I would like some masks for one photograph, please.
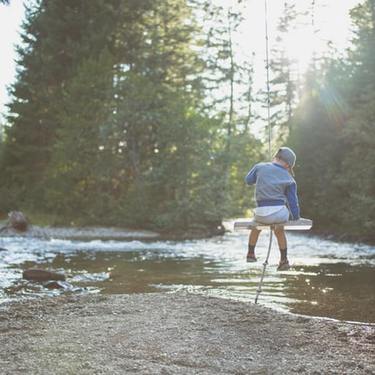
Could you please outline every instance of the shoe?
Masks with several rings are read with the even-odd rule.
[[[251,263],[252,262],[257,262],[257,258],[256,258],[254,253],[248,253],[246,258],[247,262]]]
[[[278,265],[277,271],[285,271],[290,269],[289,261],[287,259],[279,262],[279,267]]]

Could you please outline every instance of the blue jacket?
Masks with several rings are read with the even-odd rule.
[[[258,207],[267,206],[287,205],[291,214],[291,220],[298,220],[300,217],[300,212],[297,193],[297,186],[295,180],[290,174],[287,169],[276,163],[258,163],[250,170],[245,179],[246,183],[250,185],[256,184],[255,197]]]

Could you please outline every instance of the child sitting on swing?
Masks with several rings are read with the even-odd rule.
[[[255,197],[257,205],[255,212],[255,221],[265,224],[276,224],[283,223],[289,220],[298,220],[300,217],[300,213],[297,194],[297,186],[294,177],[293,169],[296,159],[295,153],[289,147],[281,147],[276,154],[272,162],[262,163],[258,163],[250,170],[245,179],[246,182],[249,186],[255,184]],[[274,226],[274,232],[277,239],[280,251],[280,260],[278,270],[286,270],[290,268],[287,256],[287,242],[283,226]],[[248,262],[256,262],[255,252],[255,248],[260,232],[258,229],[252,229],[249,236],[247,259]]]

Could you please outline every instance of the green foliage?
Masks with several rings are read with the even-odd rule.
[[[254,163],[263,160],[261,143],[249,132],[254,121],[253,69],[251,63],[240,64],[236,59],[235,36],[242,21],[241,11],[216,6],[207,0],[105,0],[40,0],[28,9],[22,35],[23,43],[18,49],[18,78],[11,91],[13,97],[0,149],[0,211],[19,209],[61,223],[122,225],[163,230],[194,228],[216,228],[224,217],[241,215],[252,206],[251,193],[244,183],[244,175]],[[281,141],[289,133],[287,144],[296,149],[297,157],[296,171],[303,216],[311,217],[318,229],[374,241],[375,225],[375,0],[366,0],[350,12],[355,28],[352,48],[340,59],[315,60],[306,77],[300,101],[296,107],[297,89],[293,61],[287,58],[281,42],[299,16],[287,1],[278,28],[280,45],[272,51],[271,103],[273,116],[271,120]]]
[[[353,9],[351,13],[352,19],[356,27],[355,31],[354,46],[349,56],[353,66],[352,74],[350,82],[350,104],[351,112],[343,132],[346,149],[343,161],[343,167],[347,172],[347,178],[343,179],[342,183],[348,193],[351,204],[345,213],[343,219],[348,228],[353,222],[358,223],[352,232],[366,238],[374,240],[375,226],[375,168],[374,164],[375,156],[375,40],[375,0],[368,0]]]
[[[57,118],[60,125],[58,130],[52,152],[52,157],[47,169],[44,183],[48,208],[58,214],[73,218],[77,211],[88,220],[93,221],[105,212],[108,199],[106,192],[110,189],[108,182],[110,178],[107,167],[102,163],[101,129],[108,125],[111,113],[112,75],[112,57],[106,50],[96,59],[86,60],[82,63],[75,76],[67,82],[62,93],[59,110]]]
[[[300,104],[293,122],[293,130],[289,140],[298,154],[297,176],[302,204],[302,214],[314,218],[316,228],[329,232],[341,234],[347,237],[370,241],[374,241],[375,225],[375,93],[375,0],[368,0],[353,9],[351,14],[355,29],[355,38],[346,58],[341,61],[329,61],[323,69],[323,74],[319,77],[316,71],[309,72],[304,100]]]
[[[243,176],[258,154],[259,145],[247,131],[240,133],[235,125],[236,118],[233,110],[225,123],[214,113],[206,112],[204,74],[205,64],[197,50],[201,47],[201,30],[194,18],[191,4],[184,0],[158,0],[137,2],[133,0],[112,0],[104,2],[99,0],[53,1],[42,0],[28,10],[23,35],[23,47],[19,49],[19,77],[12,90],[13,98],[10,107],[9,126],[0,162],[0,171],[3,177],[0,183],[1,209],[8,210],[16,208],[34,213],[38,217],[53,217],[54,222],[84,224],[119,225],[166,230],[193,228],[217,228],[224,214],[243,210],[252,203],[243,201]],[[233,108],[234,98],[232,94],[229,105]],[[233,150],[227,146],[233,143]]]
[[[338,224],[337,214],[343,207],[341,199],[337,199],[340,186],[338,179],[340,172],[340,164],[342,155],[341,124],[333,122],[326,104],[326,88],[320,88],[304,98],[303,103],[294,116],[292,127],[288,142],[296,152],[297,156],[296,175],[302,212],[304,216],[313,218],[316,227],[325,228],[329,230],[334,230]]]
[[[225,198],[225,202],[223,206],[223,210],[226,217],[238,217],[244,215],[247,211],[255,206],[255,202],[253,200],[253,191],[244,182],[245,176],[252,166],[258,162],[265,160],[264,154],[261,153],[262,147],[261,142],[255,139],[247,133],[239,133],[232,137],[231,147],[230,163],[228,190],[228,194]]]
[[[0,167],[2,178],[2,186],[15,193],[15,201],[22,206],[26,205],[39,210],[45,199],[44,177],[51,159],[51,152],[56,139],[56,133],[60,126],[59,115],[61,100],[65,84],[74,76],[82,60],[99,53],[105,46],[112,47],[113,43],[109,27],[116,22],[115,12],[118,1],[107,2],[103,5],[97,1],[40,1],[27,10],[22,36],[23,44],[18,50],[18,79],[11,91],[13,99],[9,106],[10,112],[8,119],[9,125],[6,132],[6,141]],[[12,198],[4,196],[6,202]],[[103,33],[96,33],[99,28]]]

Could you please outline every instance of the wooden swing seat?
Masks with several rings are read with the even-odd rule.
[[[242,219],[236,219],[234,223],[234,230],[247,230],[256,229],[260,230],[265,229],[271,227],[277,227],[282,226],[286,230],[307,230],[311,229],[313,224],[312,220],[304,218],[300,218],[299,220],[293,221],[289,221],[284,223],[276,224],[265,224],[257,222],[253,219],[249,218],[244,218]]]

